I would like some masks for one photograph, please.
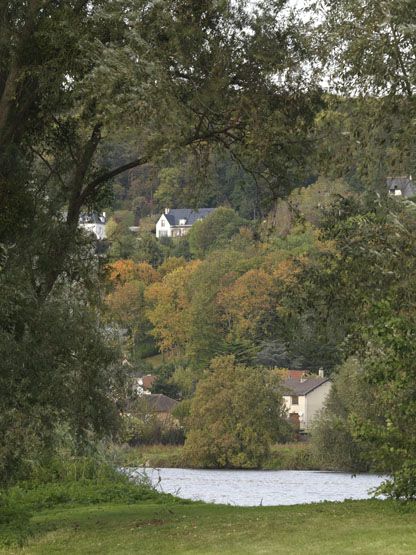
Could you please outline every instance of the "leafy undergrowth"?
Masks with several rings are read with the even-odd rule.
[[[149,446],[132,447],[124,446],[112,446],[112,451],[115,462],[121,466],[139,467],[144,466],[155,468],[173,468],[190,467],[187,460],[184,457],[183,446],[155,445]],[[306,443],[299,443],[277,444],[273,445],[269,456],[262,466],[263,469],[284,470],[326,470],[316,459],[311,449],[310,444]]]
[[[264,469],[282,470],[326,470],[316,459],[309,443],[305,442],[300,442],[298,443],[276,444],[272,447],[269,458],[265,462],[263,466]]]
[[[111,446],[111,457],[118,466],[142,467],[159,468],[182,468],[186,466],[183,456],[183,446],[161,445],[151,445],[136,447],[130,447],[126,445],[120,446]]]

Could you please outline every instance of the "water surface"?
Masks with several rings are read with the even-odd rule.
[[[168,468],[160,469],[146,469],[146,473],[158,490],[167,493],[173,494],[181,498],[241,506],[278,505],[289,505],[327,501],[342,501],[346,499],[365,499],[371,497],[370,490],[378,486],[384,478],[369,474],[361,474],[354,476],[344,473],[308,471],[260,471],[238,470],[203,470]],[[143,469],[137,469],[132,473],[137,475],[143,473]]]

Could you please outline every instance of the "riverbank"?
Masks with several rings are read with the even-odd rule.
[[[196,468],[189,464],[184,455],[183,446],[157,445],[151,445],[149,446],[131,447],[125,446],[119,447],[113,446],[111,456],[119,466],[138,467],[146,466],[152,468]],[[276,444],[272,446],[270,455],[261,468],[265,470],[343,470],[325,467],[316,457],[313,452],[309,443],[300,443]]]
[[[361,553],[365,554],[392,555],[416,553],[416,508],[414,504],[401,506],[391,501],[366,500],[285,507],[266,507],[244,508],[179,501],[166,498],[161,502],[154,498],[131,503],[97,503],[66,506],[60,502],[51,508],[45,508],[31,518],[31,536],[21,549],[15,546],[3,547],[3,555],[29,554],[33,555],[70,553],[74,555],[95,554],[171,554],[194,553],[207,554],[298,554],[323,555]]]

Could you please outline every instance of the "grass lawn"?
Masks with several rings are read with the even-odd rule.
[[[266,507],[244,508],[198,503],[177,503],[158,504],[151,500],[133,504],[108,504],[68,507],[59,507],[43,510],[33,517],[33,535],[24,548],[4,548],[2,554],[15,554],[183,554],[190,553],[213,554],[300,554],[317,555],[360,554],[395,555],[416,553],[416,505],[410,504],[401,506],[389,501],[354,501],[285,507]]]

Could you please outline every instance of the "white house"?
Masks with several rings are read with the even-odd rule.
[[[203,208],[198,210],[188,209],[172,209],[166,208],[164,214],[162,214],[156,224],[156,238],[167,237],[178,237],[186,235],[195,222],[202,220],[214,210],[213,208]]]
[[[310,375],[297,371],[288,371],[289,377],[283,379],[282,384],[284,392],[284,401],[289,415],[289,419],[297,426],[299,430],[307,432],[316,416],[323,407],[332,385],[329,379],[320,370],[320,375]]]
[[[390,177],[386,179],[388,189],[390,195],[395,196],[401,196],[406,198],[416,196],[416,186],[413,181],[411,176],[407,177]]]
[[[81,214],[79,220],[79,227],[83,228],[91,233],[93,233],[98,240],[102,240],[106,238],[105,226],[106,224],[106,214],[104,211],[100,216],[96,213],[88,214]]]

